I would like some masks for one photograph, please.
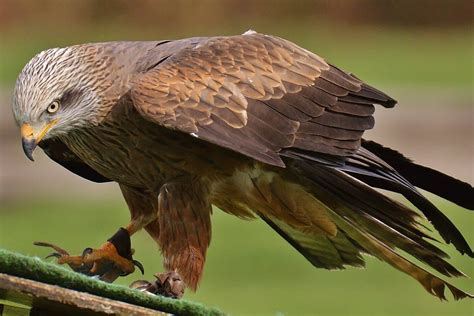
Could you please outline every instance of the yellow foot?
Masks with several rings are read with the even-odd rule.
[[[154,275],[157,279],[152,282],[149,282],[145,280],[138,280],[132,283],[129,287],[142,291],[173,298],[178,299],[183,297],[186,286],[180,275],[175,271],[170,271],[163,273],[158,273]]]
[[[86,248],[80,256],[72,256],[65,250],[53,244],[42,242],[33,243],[38,246],[49,247],[56,250],[45,258],[56,257],[58,264],[66,264],[70,266],[72,270],[90,276],[97,276],[102,280],[108,282],[112,282],[120,276],[124,276],[135,272],[135,266],[139,268],[143,275],[144,272],[143,267],[140,262],[132,258],[133,251],[130,247],[130,238],[125,229],[121,229],[110,239],[98,249]]]

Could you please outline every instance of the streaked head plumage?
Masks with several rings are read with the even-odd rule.
[[[104,76],[105,61],[101,59],[99,49],[93,45],[80,45],[63,48],[55,48],[46,50],[38,54],[29,61],[18,77],[13,98],[13,111],[15,119],[19,125],[26,124],[39,127],[55,119],[56,123],[47,134],[56,136],[67,132],[72,129],[91,123],[96,113],[100,110],[101,96],[98,89]],[[60,107],[53,111],[49,111],[54,103]]]

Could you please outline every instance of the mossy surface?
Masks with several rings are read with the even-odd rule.
[[[96,279],[79,274],[60,266],[46,262],[36,257],[30,257],[2,249],[0,249],[0,273],[3,273],[49,284],[57,285],[62,287],[92,294],[111,299],[120,301],[169,313],[180,315],[224,315],[224,313],[214,308],[208,308],[200,304],[184,300],[177,300],[159,296],[152,296],[124,286],[106,283]]]

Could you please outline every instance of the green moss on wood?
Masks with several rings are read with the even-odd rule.
[[[210,308],[206,307],[201,304],[183,300],[177,300],[159,296],[152,296],[124,286],[106,283],[102,281],[79,274],[60,266],[46,262],[36,257],[30,257],[2,249],[0,249],[0,273],[2,273],[33,280],[74,290],[85,292],[103,297],[149,308],[169,313],[181,315],[224,315],[224,313],[214,308]]]

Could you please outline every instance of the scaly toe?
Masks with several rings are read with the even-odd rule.
[[[65,250],[53,244],[42,242],[35,242],[34,244],[38,246],[53,248],[55,251],[47,256],[47,258],[53,257],[57,259],[57,264],[67,264],[76,272],[91,276],[97,276],[102,280],[108,282],[112,282],[120,276],[124,276],[134,272],[136,266],[143,274],[144,270],[143,266],[139,261],[135,260],[131,257],[132,249],[128,251],[129,257],[125,258],[118,253],[115,245],[111,242],[107,242],[98,249],[93,249],[89,247],[85,249],[80,256],[72,256]]]
[[[72,270],[79,273],[88,274],[88,272],[93,265],[85,265],[81,257],[79,256],[70,256],[68,252],[60,247],[50,243],[44,242],[34,242],[34,245],[44,247],[52,248],[56,251],[44,257],[47,259],[53,257],[57,259],[57,264],[68,264]]]

